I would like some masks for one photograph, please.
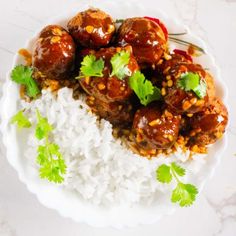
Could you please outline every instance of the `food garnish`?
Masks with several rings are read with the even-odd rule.
[[[207,88],[206,82],[200,78],[200,77],[197,73],[187,72],[189,73],[182,74],[181,77],[177,83],[177,86],[182,89],[186,91],[192,91],[201,99],[206,96],[206,92]]]
[[[81,63],[81,69],[80,67],[81,76],[75,77],[78,79],[85,76],[88,77],[92,76],[97,77],[102,77],[103,75],[104,64],[104,60],[100,58],[101,59],[95,59],[97,58],[93,55],[88,55],[84,57],[82,62]]]
[[[130,53],[125,51],[122,51],[118,52],[111,58],[112,72],[110,76],[114,76],[114,75],[120,79],[122,79],[127,76],[129,76],[131,72],[130,71],[127,65],[128,65],[130,58]]]
[[[156,172],[156,177],[159,182],[164,183],[170,183],[174,178],[177,184],[178,185],[174,188],[172,192],[171,201],[174,203],[178,203],[182,207],[186,207],[192,205],[195,200],[198,193],[197,189],[194,185],[190,184],[186,184],[180,181],[179,178],[185,176],[185,172],[186,172],[184,168],[178,165],[174,162],[170,163],[172,164],[166,165],[168,164],[163,164],[159,166]]]
[[[161,98],[161,94],[160,89],[154,86],[153,85],[151,81],[147,80],[143,74],[139,71],[136,71],[129,79],[129,83],[130,87],[134,90],[135,94],[137,95],[140,100],[141,104],[142,104],[145,106],[149,104],[150,102],[160,100]]]
[[[51,124],[49,124],[47,118],[42,116],[38,110],[36,111],[37,117],[37,123],[35,132],[35,136],[38,140],[42,140],[44,141],[44,145],[39,145],[37,150],[38,154],[37,158],[37,162],[40,166],[39,173],[40,171],[40,177],[43,178],[47,179],[52,182],[58,183],[62,183],[64,181],[64,177],[63,176],[66,172],[66,167],[65,162],[61,153],[60,154],[59,146],[56,144],[49,141],[49,136],[53,128]]]
[[[11,80],[26,87],[26,94],[31,98],[36,98],[36,97],[40,92],[36,82],[35,81],[32,76],[33,72],[33,68],[28,66],[20,65],[18,65],[13,69],[11,73]]]
[[[49,137],[53,129],[52,125],[48,122],[47,118],[42,116],[38,110],[36,110],[37,122],[35,132],[35,137],[39,140],[45,141],[43,145],[39,145],[37,151],[38,155],[36,160],[40,167],[39,171],[40,173],[40,178],[47,179],[52,182],[61,183],[65,180],[63,176],[66,172],[66,165],[62,155],[60,152],[60,149],[58,145],[49,141]],[[12,124],[16,123],[19,128],[29,128],[33,125],[23,113],[23,111],[19,111],[17,114],[12,117],[10,123]]]
[[[19,129],[23,128],[27,128],[31,127],[31,123],[28,118],[24,115],[23,111],[22,110],[18,112],[11,118],[11,119],[10,123],[12,124],[16,124]]]

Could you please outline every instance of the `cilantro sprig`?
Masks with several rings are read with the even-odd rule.
[[[129,85],[134,91],[140,100],[141,104],[142,104],[145,106],[149,104],[149,103],[153,101],[160,100],[161,98],[161,93],[158,87],[153,86],[152,82],[146,79],[144,75],[139,71],[136,71],[129,79]]]
[[[37,122],[35,130],[35,136],[37,139],[42,141],[42,145],[39,145],[37,151],[37,157],[36,161],[40,166],[39,173],[41,178],[46,179],[52,182],[58,183],[62,183],[64,180],[64,175],[66,172],[66,166],[65,161],[61,153],[58,145],[49,141],[50,136],[53,129],[53,126],[49,123],[47,118],[42,116],[38,110],[36,110]],[[32,125],[28,118],[24,115],[23,111],[20,111],[12,117],[10,121],[11,124],[17,124],[18,128],[30,128]]]
[[[182,74],[181,78],[178,80],[177,85],[180,88],[186,91],[193,91],[197,96],[197,97],[201,99],[206,96],[207,86],[206,82],[200,78],[200,77],[197,73],[187,72],[189,73]]]
[[[182,207],[186,207],[192,205],[195,200],[198,193],[197,189],[194,185],[190,184],[186,184],[180,181],[178,177],[183,177],[185,174],[185,169],[178,165],[174,162],[172,162],[172,163],[168,165],[164,164],[158,167],[157,171],[156,172],[156,177],[159,182],[164,183],[170,183],[174,178],[177,183],[177,185],[175,188],[172,193],[171,200],[174,203],[178,203]]]
[[[28,118],[24,115],[23,111],[22,110],[18,112],[11,118],[10,123],[12,124],[16,124],[19,129],[23,128],[27,128],[31,127],[31,123]]]
[[[48,122],[47,118],[43,117],[42,116],[38,110],[36,110],[37,121],[38,121],[36,126],[35,133],[35,137],[39,140],[43,139],[44,138],[48,138],[49,134],[53,129],[53,128]]]
[[[44,145],[40,145],[37,150],[38,154],[37,158],[37,162],[40,166],[39,173],[40,171],[40,177],[43,178],[47,179],[52,182],[58,183],[62,183],[64,180],[64,175],[66,172],[66,165],[62,155],[60,152],[59,147],[58,145],[49,141],[49,137],[50,133],[53,129],[52,125],[48,122],[47,118],[42,116],[38,110],[37,111],[37,123],[36,127],[35,136],[38,140],[42,140],[44,141]]]
[[[33,72],[33,70],[31,67],[22,65],[18,65],[13,69],[11,73],[11,80],[26,87],[26,93],[29,97],[34,98],[40,93],[40,91],[35,81],[32,76]]]
[[[114,75],[118,78],[122,80],[123,79],[127,76],[129,76],[131,75],[131,71],[129,70],[128,65],[130,58],[130,53],[123,50],[123,51],[118,52],[111,58],[110,62],[112,66],[112,72],[110,76],[114,76]]]
[[[81,75],[77,77],[76,78],[76,79],[80,79],[80,78],[85,76],[88,77],[93,77],[91,76],[98,77],[102,77],[103,75],[104,64],[104,60],[102,58],[98,59],[96,59],[95,55],[88,55],[84,57],[82,62],[81,63],[80,71]]]

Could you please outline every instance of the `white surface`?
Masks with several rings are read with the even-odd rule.
[[[236,98],[235,87],[236,83],[234,78],[236,73],[235,58],[236,50],[235,46],[236,38],[236,1],[230,0],[201,0],[197,1],[191,0],[150,1],[146,0],[145,3],[161,9],[173,17],[178,17],[209,44],[213,53],[222,69],[222,75],[229,88],[229,101],[231,108],[231,123],[229,129],[229,147],[222,157],[222,163],[218,168],[215,175],[207,184],[203,192],[194,206],[190,208],[178,210],[173,216],[166,217],[156,224],[149,226],[142,226],[135,229],[128,229],[119,231],[107,228],[103,229],[92,228],[86,225],[75,223],[70,220],[61,218],[55,211],[49,210],[40,205],[34,196],[27,191],[25,186],[19,182],[16,173],[9,165],[3,155],[4,151],[1,147],[0,172],[0,236],[14,235],[21,236],[55,235],[59,236],[86,235],[164,235],[171,236],[175,235],[208,236],[215,235],[236,236],[236,186],[235,182],[236,176],[236,160],[235,154],[236,128],[233,122],[236,118],[235,102]],[[55,0],[49,1],[9,0],[0,3],[0,30],[1,34],[0,41],[0,79],[4,81],[6,71],[10,69],[13,55],[24,43],[26,39],[32,36],[33,31],[54,15],[62,14],[66,11],[74,10],[84,1],[69,1]],[[94,1],[89,1],[93,6]]]

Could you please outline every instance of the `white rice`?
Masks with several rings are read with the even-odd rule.
[[[135,204],[150,204],[154,201],[158,201],[158,197],[167,192],[171,191],[172,186],[159,183],[156,179],[156,169],[160,164],[175,161],[182,162],[183,167],[188,157],[189,153],[184,153],[180,150],[174,154],[167,158],[163,156],[149,160],[134,154],[112,136],[112,127],[110,123],[104,120],[98,121],[96,116],[90,112],[82,97],[78,100],[72,99],[72,89],[64,88],[58,91],[57,97],[53,95],[50,91],[42,91],[42,97],[30,103],[22,101],[21,105],[25,110],[31,121],[35,123],[36,119],[36,107],[44,117],[45,115],[54,128],[53,133],[53,141],[59,145],[67,165],[67,171],[63,187],[70,191],[76,191],[81,199],[85,200],[93,204],[111,206],[122,204],[130,205]],[[30,133],[28,139],[28,150],[24,153],[29,162],[37,171],[38,167],[35,161],[37,154],[38,141],[34,135],[34,129],[30,129]],[[196,155],[193,161],[188,166],[188,170],[184,180],[187,181],[199,171],[205,160],[204,155]]]

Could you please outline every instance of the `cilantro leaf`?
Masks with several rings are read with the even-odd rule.
[[[206,96],[207,85],[205,81],[203,79],[202,81],[200,77],[197,73],[187,72],[189,73],[182,74],[181,78],[177,81],[177,86],[182,89],[186,91],[193,91],[200,99]]]
[[[98,77],[102,77],[103,75],[104,64],[104,60],[100,58],[101,59],[96,60],[96,57],[93,55],[88,55],[84,57],[82,63],[81,61],[81,66],[80,71],[82,75],[83,76],[93,77],[92,76]],[[78,76],[77,79],[81,78],[81,76]]]
[[[198,86],[193,90],[198,97],[201,98],[205,97],[207,93],[207,85],[205,81],[206,80],[200,80],[200,82]]]
[[[140,100],[141,104],[142,104],[145,106],[151,102],[153,101],[160,100],[161,98],[161,94],[159,88],[153,86],[151,82],[152,81],[147,80],[143,74],[139,71],[136,71],[129,79],[129,85],[134,91]]]
[[[131,72],[130,71],[127,65],[128,65],[130,58],[130,53],[125,51],[121,51],[117,53],[111,58],[112,72],[110,76],[114,76],[114,75],[118,77],[118,78],[122,80],[124,77],[129,76]]]
[[[174,178],[177,183],[176,187],[172,192],[171,200],[174,204],[178,202],[181,207],[188,206],[190,206],[195,200],[198,193],[198,192],[197,188],[193,185],[189,184],[185,184],[180,181],[178,177],[179,175],[180,177],[185,175],[185,169],[178,165],[174,162],[173,162],[169,165],[163,164],[159,166],[156,172],[157,180],[162,183],[170,183]]]
[[[170,183],[172,179],[171,169],[170,166],[169,166],[165,164],[161,164],[163,165],[159,166],[156,172],[156,177],[159,182],[164,183]]]
[[[174,162],[172,162],[171,165],[172,172],[173,170],[177,175],[182,176],[186,175],[185,174],[185,169],[178,165]]]
[[[32,76],[33,72],[33,70],[32,68],[28,66],[18,65],[13,69],[11,73],[11,80],[26,87],[26,93],[29,97],[34,98],[40,93],[40,91],[35,81]]]
[[[37,123],[35,133],[36,138],[40,140],[44,138],[47,138],[49,133],[53,130],[53,128],[48,122],[47,118],[41,116],[40,112],[37,109],[36,111],[37,119]]]
[[[31,123],[28,118],[24,115],[23,111],[20,111],[17,113],[11,118],[10,123],[12,124],[16,123],[18,128],[27,128],[31,127]]]
[[[59,150],[59,146],[53,143],[46,143],[44,146],[40,145],[37,151],[38,151],[37,162],[40,166],[39,173],[40,171],[40,176],[41,178],[45,178],[52,182],[59,183],[63,182],[64,181],[64,177],[63,176],[66,172],[66,167],[65,162]]]
[[[189,184],[184,184],[180,182],[179,182],[177,186],[173,191],[172,194],[171,201],[175,203],[178,202],[181,207],[188,206],[192,205],[192,204],[195,200],[198,193],[198,192],[197,188],[193,185]]]

